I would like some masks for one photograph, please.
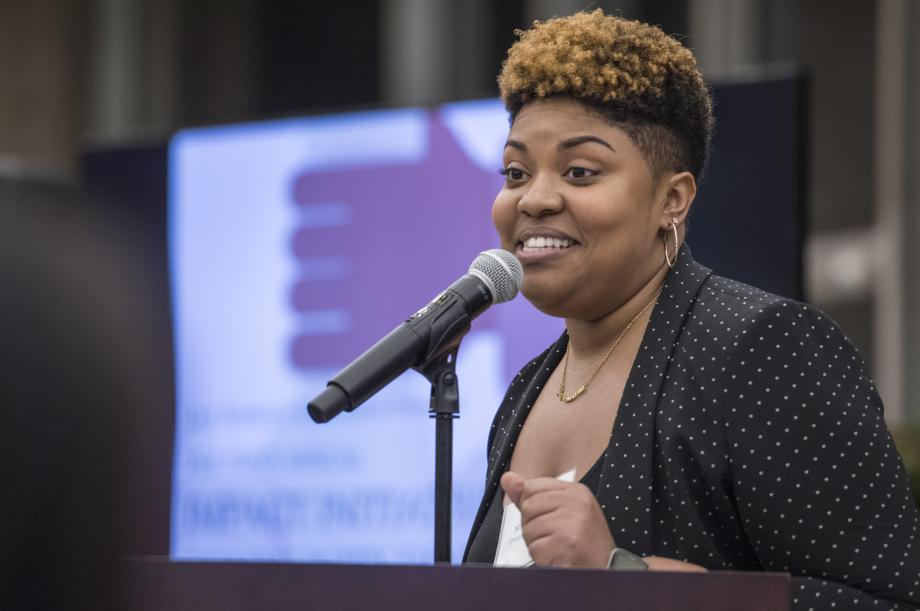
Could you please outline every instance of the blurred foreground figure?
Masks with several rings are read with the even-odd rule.
[[[0,176],[0,386],[0,474],[3,490],[0,506],[0,609],[119,609],[121,595],[116,560],[123,552],[128,518],[123,511],[128,472],[131,417],[150,390],[149,368],[144,362],[143,327],[136,297],[130,288],[137,273],[126,233],[74,187],[38,180]]]

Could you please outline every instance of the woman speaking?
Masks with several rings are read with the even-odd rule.
[[[495,417],[489,437],[486,489],[466,548],[466,561],[491,563],[495,557],[504,506],[512,502],[519,508],[526,548],[536,565],[663,570],[760,570],[792,573],[794,608],[912,608],[920,603],[920,522],[902,464],[884,424],[881,401],[859,355],[832,321],[811,307],[718,276],[694,261],[684,241],[687,219],[705,166],[713,123],[711,97],[690,51],[655,27],[605,15],[599,10],[534,24],[511,48],[498,80],[512,122],[503,157],[504,184],[493,205],[493,218],[504,248],[516,254],[526,270],[522,292],[542,312],[565,319],[566,333],[516,375]],[[576,482],[561,481],[557,476],[574,468]]]

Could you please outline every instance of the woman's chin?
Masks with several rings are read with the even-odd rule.
[[[566,317],[566,311],[564,305],[567,296],[571,296],[569,292],[564,293],[557,288],[552,288],[539,285],[534,286],[530,283],[528,283],[525,275],[525,280],[520,293],[537,309],[546,315],[563,318]]]

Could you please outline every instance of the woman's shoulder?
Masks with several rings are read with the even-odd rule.
[[[777,310],[786,312],[810,306],[786,297],[781,296],[742,282],[721,276],[692,259],[689,249],[685,248],[679,265],[673,269],[665,285],[663,308],[661,312],[666,325],[676,324],[685,330],[698,325],[705,327],[713,334],[709,339],[723,341],[752,324],[756,324],[768,311]]]
[[[713,274],[704,283],[693,305],[686,326],[690,336],[702,336],[719,345],[719,350],[726,358],[724,366],[736,361],[751,363],[752,352],[762,359],[779,360],[788,364],[795,362],[806,364],[810,361],[805,355],[836,361],[844,360],[861,370],[866,366],[858,350],[835,322],[817,307],[797,300],[773,294],[758,288]]]
[[[716,318],[737,320],[740,335],[750,328],[761,328],[766,331],[781,331],[786,337],[792,334],[810,337],[820,332],[826,338],[835,337],[848,342],[846,336],[831,318],[818,308],[810,304],[790,298],[781,296],[735,280],[712,274],[703,285],[696,301],[695,308],[715,315]]]
[[[723,357],[722,365],[734,374],[731,378],[746,379],[749,386],[768,377],[778,380],[786,379],[792,375],[825,378],[841,376],[849,385],[853,383],[874,394],[875,386],[863,357],[839,326],[820,309],[807,303],[776,295],[740,282],[712,275],[700,293],[697,308],[709,313],[709,317],[693,316],[698,319],[708,319],[709,327],[718,326],[720,330],[731,330],[730,334],[722,333]]]
[[[739,308],[746,311],[757,311],[784,303],[788,305],[806,305],[792,299],[780,296],[747,284],[715,274],[711,274],[704,283],[700,292],[699,301],[720,306],[726,308]]]

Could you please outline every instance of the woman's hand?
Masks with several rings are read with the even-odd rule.
[[[526,480],[516,473],[508,471],[501,477],[501,485],[505,493],[521,512],[523,535],[535,564],[542,566],[606,568],[610,553],[615,544],[607,524],[607,520],[590,489],[580,483],[570,483],[547,477]],[[644,558],[650,570],[681,572],[707,572],[704,567],[670,558],[652,556]]]
[[[643,558],[651,571],[684,572],[708,572],[708,569],[702,566],[679,560],[670,558],[653,556],[648,556]]]
[[[534,478],[526,481],[516,473],[507,471],[500,480],[505,493],[520,510],[522,517],[522,532],[534,562],[541,566],[605,568],[614,543],[606,519],[590,489],[582,484],[565,482],[549,477]]]

